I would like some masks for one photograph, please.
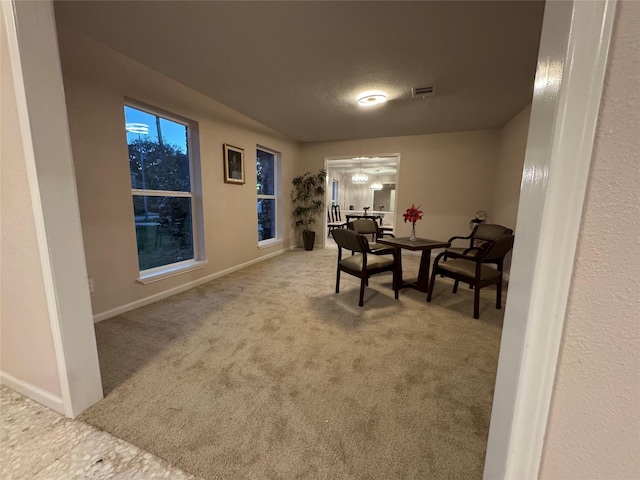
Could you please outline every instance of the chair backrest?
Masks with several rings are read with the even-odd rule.
[[[332,220],[334,222],[342,222],[340,209],[339,205],[333,205],[331,206]]]
[[[334,239],[340,248],[344,248],[356,252],[361,252],[365,253],[369,251],[368,242],[366,238],[352,230],[342,228],[334,230],[332,233]]]
[[[479,224],[474,228],[474,232],[472,234],[473,239],[485,241],[488,240],[493,240],[504,235],[508,235],[513,234],[513,230],[498,224]]]
[[[510,234],[505,234],[487,242],[478,257],[481,257],[483,262],[486,262],[490,260],[499,260],[505,257],[506,254],[513,248],[514,240],[514,235]]]
[[[376,221],[372,219],[356,219],[348,224],[348,228],[354,230],[356,233],[366,235],[379,235],[379,229]]]

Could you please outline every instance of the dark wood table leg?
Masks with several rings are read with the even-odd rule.
[[[399,248],[393,248],[393,261],[395,264],[395,269],[393,273],[393,289],[395,293],[396,301],[398,298],[398,291],[402,288],[402,253]]]
[[[397,288],[399,289],[404,288],[403,280],[402,275],[402,256],[400,248],[394,248],[393,253],[394,261],[396,262],[397,276],[396,280],[398,281]],[[395,284],[394,287],[395,290]]]
[[[431,259],[431,249],[424,249],[422,252],[419,270],[417,282],[416,289],[422,292],[428,292],[429,278],[430,267]]]

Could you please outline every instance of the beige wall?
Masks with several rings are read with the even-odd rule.
[[[567,314],[540,473],[540,479],[640,479],[640,339],[638,322],[640,309],[640,258],[637,253],[640,234],[640,145],[638,132],[640,128],[640,37],[640,2],[622,1],[618,6],[604,90]]]
[[[490,222],[500,224],[515,230],[522,175],[531,109],[530,104],[504,126],[501,132],[497,165],[495,175],[495,184],[492,201],[492,208],[490,214]]]
[[[298,144],[232,110],[169,79],[86,37],[77,34],[59,25],[58,29],[62,64],[87,263],[88,276],[93,278],[95,286],[92,302],[94,315],[125,306],[230,268],[289,247],[293,238],[290,226],[289,186],[294,173],[298,173]],[[133,219],[123,108],[125,96],[199,122],[205,241],[208,264],[205,268],[143,286],[134,282],[138,277],[136,241]],[[281,153],[283,196],[282,201],[285,236],[282,244],[258,250],[254,152],[257,144]],[[222,143],[227,143],[245,149],[246,184],[241,186],[223,183]]]
[[[491,212],[491,206],[500,134],[498,130],[384,138],[307,144],[302,146],[302,158],[306,170],[323,168],[325,157],[339,157],[370,156],[400,153],[400,162],[397,188],[396,213],[396,236],[406,236],[410,235],[410,225],[403,223],[401,214],[412,204],[420,205],[425,214],[423,219],[417,225],[418,236],[430,238],[446,239],[453,235],[469,233],[469,221],[479,209]]]
[[[24,154],[18,116],[4,21],[0,23],[0,47],[0,140],[0,156],[1,160],[0,193],[1,238],[0,251],[1,264],[0,289],[0,368],[3,382],[12,385],[14,381],[25,383],[27,390],[32,391],[34,387],[57,397],[62,395],[44,287],[44,283]]]

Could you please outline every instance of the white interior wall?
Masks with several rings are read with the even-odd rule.
[[[48,405],[62,412],[62,393],[49,315],[34,215],[23,145],[9,54],[7,34],[4,15],[0,27],[0,135],[0,169],[0,204],[1,232],[0,255],[2,262],[0,281],[0,373],[2,383],[23,392],[41,391],[40,401],[45,402],[49,399]]]
[[[640,358],[638,321],[640,308],[640,260],[637,253],[640,234],[640,140],[638,133],[640,122],[640,37],[640,2],[623,1],[618,3],[607,74],[595,140],[594,151],[562,341],[539,478],[575,480],[589,478],[627,479],[640,478]]]
[[[379,205],[374,204],[374,192],[371,188],[371,184],[377,180],[383,182],[396,182],[396,176],[388,174],[378,175],[369,175],[368,184],[355,185],[351,181],[351,174],[344,175],[345,179],[343,186],[345,193],[345,202],[344,209],[348,210],[351,205],[357,211],[362,211],[366,206],[372,211],[379,211]],[[384,210],[391,212],[390,204],[387,200]]]
[[[7,34],[22,147],[33,210],[33,216],[49,320],[51,338],[54,348],[60,387],[60,397],[25,381],[8,383],[13,387],[25,394],[72,417],[102,398],[102,391],[94,329],[91,314],[84,252],[63,90],[52,1],[36,2],[2,2],[1,6]],[[36,352],[32,359],[20,358],[24,366],[31,362],[37,366],[45,360]],[[3,383],[10,379],[3,376]]]
[[[531,104],[519,113],[504,126],[501,131],[497,165],[495,175],[495,184],[491,206],[491,209],[487,212],[491,222],[503,225],[515,230],[523,167],[527,142]]]
[[[484,473],[484,479],[521,478],[538,478],[541,455],[549,412],[580,227],[580,217],[584,202],[597,118],[616,3],[605,1],[583,2],[548,2],[545,9],[518,212],[518,221],[509,289],[504,321]],[[579,441],[596,432],[586,431]]]
[[[328,167],[328,186],[327,199],[330,200],[332,180],[337,180],[339,184],[338,204],[342,212],[348,211],[351,205],[355,211],[362,211],[364,206],[369,206],[372,212],[374,210],[378,211],[380,204],[374,205],[374,193],[371,189],[371,185],[376,179],[383,183],[396,183],[396,175],[391,174],[369,175],[369,180],[367,184],[361,185],[354,185],[351,181],[352,173],[347,173],[339,167]],[[389,192],[387,187],[387,192],[382,196],[384,209],[383,210],[389,212],[389,220],[393,217],[393,210]]]

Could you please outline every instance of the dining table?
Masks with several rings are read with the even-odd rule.
[[[397,255],[397,258],[400,263],[399,267],[401,288],[413,288],[425,293],[428,291],[431,260],[431,250],[436,249],[447,248],[451,246],[451,243],[447,241],[419,238],[412,240],[408,237],[399,237],[395,238],[386,237],[377,239],[377,243],[388,245],[397,249],[404,249],[412,251],[422,251],[417,280],[413,281],[404,281],[402,278],[402,270],[401,255]]]
[[[370,213],[345,213],[345,218],[347,222],[357,219],[372,219],[378,221],[380,224],[385,214],[383,213],[372,212]]]

